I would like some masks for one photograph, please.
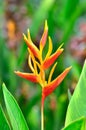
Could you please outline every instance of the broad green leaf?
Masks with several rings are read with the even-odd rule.
[[[85,130],[86,125],[85,127],[86,118],[82,117],[84,118],[81,118],[73,122],[66,127],[61,130]]]
[[[4,113],[1,107],[1,104],[0,107],[0,130],[10,130],[10,127]]]
[[[7,110],[10,120],[13,130],[29,130],[23,115],[16,101],[9,91],[7,89],[4,83],[2,87],[3,87],[3,90],[4,98]]]
[[[82,71],[79,81],[76,87],[72,97],[71,98],[68,108],[66,118],[65,126],[66,126],[72,122],[73,121],[83,116],[86,117],[86,61],[85,61]]]

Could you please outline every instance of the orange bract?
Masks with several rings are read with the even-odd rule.
[[[18,71],[15,71],[15,75],[16,74],[21,77],[24,78],[33,82],[36,82],[37,84],[38,80],[38,76],[34,74],[27,73],[23,73]]]
[[[53,92],[56,88],[62,81],[68,73],[70,71],[71,67],[68,68],[63,71],[63,73],[62,73],[55,79],[51,82],[45,86],[43,90],[44,98]]]
[[[43,65],[43,69],[46,69],[50,67],[58,57],[63,51],[63,49],[58,49],[56,52],[49,57],[44,60]]]
[[[44,102],[45,97],[46,97],[54,91],[62,81],[68,73],[70,71],[71,67],[68,68],[63,71],[64,72],[60,74],[57,78],[52,81],[51,80],[52,76],[56,66],[56,62],[54,65],[51,70],[48,81],[46,81],[45,74],[45,70],[49,68],[56,60],[63,51],[62,45],[59,47],[55,53],[51,55],[52,51],[52,48],[53,46],[51,38],[49,36],[49,46],[48,51],[44,59],[42,57],[43,49],[47,40],[48,30],[47,20],[46,22],[45,20],[45,25],[43,34],[41,40],[40,39],[39,49],[34,45],[31,39],[30,33],[28,29],[28,36],[27,38],[24,34],[24,39],[28,47],[29,55],[28,62],[31,69],[33,73],[23,73],[18,71],[14,72],[19,76],[26,79],[36,83],[39,83],[42,87],[42,105]],[[38,70],[37,68],[39,68],[39,72]],[[38,60],[35,59],[37,58]]]

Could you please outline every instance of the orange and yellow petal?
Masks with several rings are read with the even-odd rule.
[[[53,47],[52,41],[49,35],[49,44],[48,51],[45,58],[46,59],[51,55]]]
[[[33,55],[39,59],[39,51],[38,48],[33,43],[31,40],[30,36],[28,36],[29,37],[28,40],[27,37],[23,33],[24,39],[29,49],[30,49],[31,52],[33,53]],[[27,34],[30,35],[30,34]],[[28,32],[29,33],[29,32]]]
[[[55,61],[63,51],[65,49],[58,49],[56,52],[46,59],[44,60],[43,65],[43,69],[46,69],[50,67]]]
[[[39,79],[37,75],[28,73],[24,73],[19,71],[15,71],[15,75],[16,74],[21,77],[32,82],[38,83],[36,82],[40,81],[37,79]]]
[[[48,80],[48,83],[52,82],[51,81],[52,76],[56,67],[57,63],[57,61],[53,66],[50,72]]]
[[[70,70],[72,68],[70,67],[66,69],[62,72],[64,73],[62,73],[54,80],[48,84],[43,88],[43,97],[46,97],[52,93],[58,86],[63,80],[66,76]]]
[[[36,62],[36,60],[33,54],[28,47],[28,51],[30,55],[29,54],[28,61],[29,67],[30,67],[33,73],[38,74]],[[33,62],[33,66],[32,64]],[[32,62],[31,63],[31,61],[32,61]]]
[[[46,43],[48,32],[48,28],[47,21],[46,19],[45,24],[44,31],[42,37],[40,41],[40,51],[41,49],[41,52],[44,47]]]

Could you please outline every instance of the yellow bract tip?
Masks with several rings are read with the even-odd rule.
[[[60,49],[64,44],[63,42],[59,47],[58,49]]]
[[[27,32],[30,32],[29,28],[28,27]]]
[[[43,30],[48,30],[48,27],[47,20],[45,20],[45,29]]]
[[[51,37],[50,36],[48,37],[51,42]]]
[[[28,36],[29,37],[30,37],[30,33],[29,29],[27,30]]]
[[[69,70],[73,67],[71,66],[66,69]]]
[[[64,48],[59,49],[62,51],[64,51]]]
[[[24,38],[25,36],[25,34],[23,33]]]
[[[27,38],[25,34],[23,32],[23,36],[26,41],[27,39]]]
[[[30,31],[29,28],[27,31],[28,35],[28,39],[31,43]]]

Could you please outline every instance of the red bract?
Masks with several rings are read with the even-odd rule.
[[[16,74],[21,77],[31,81],[32,82],[33,82],[37,83],[38,81],[38,76],[33,74],[28,73],[24,73],[17,71],[15,71],[15,75]]]
[[[43,88],[43,97],[44,99],[54,91],[63,80],[70,70],[72,68],[70,67],[66,69],[65,69],[63,73],[61,73],[58,77],[48,84]]]
[[[43,65],[43,69],[46,69],[50,67],[55,61],[63,51],[65,49],[58,49],[56,52],[46,59],[44,60]]]
[[[34,45],[30,37],[30,33],[28,29],[28,39],[23,33],[24,39],[25,41],[29,49],[30,49],[34,56],[38,58],[39,60],[39,52],[38,48]]]
[[[46,22],[45,20],[45,24],[44,31],[42,37],[40,41],[40,50],[42,51],[46,43],[48,32],[47,20]]]

